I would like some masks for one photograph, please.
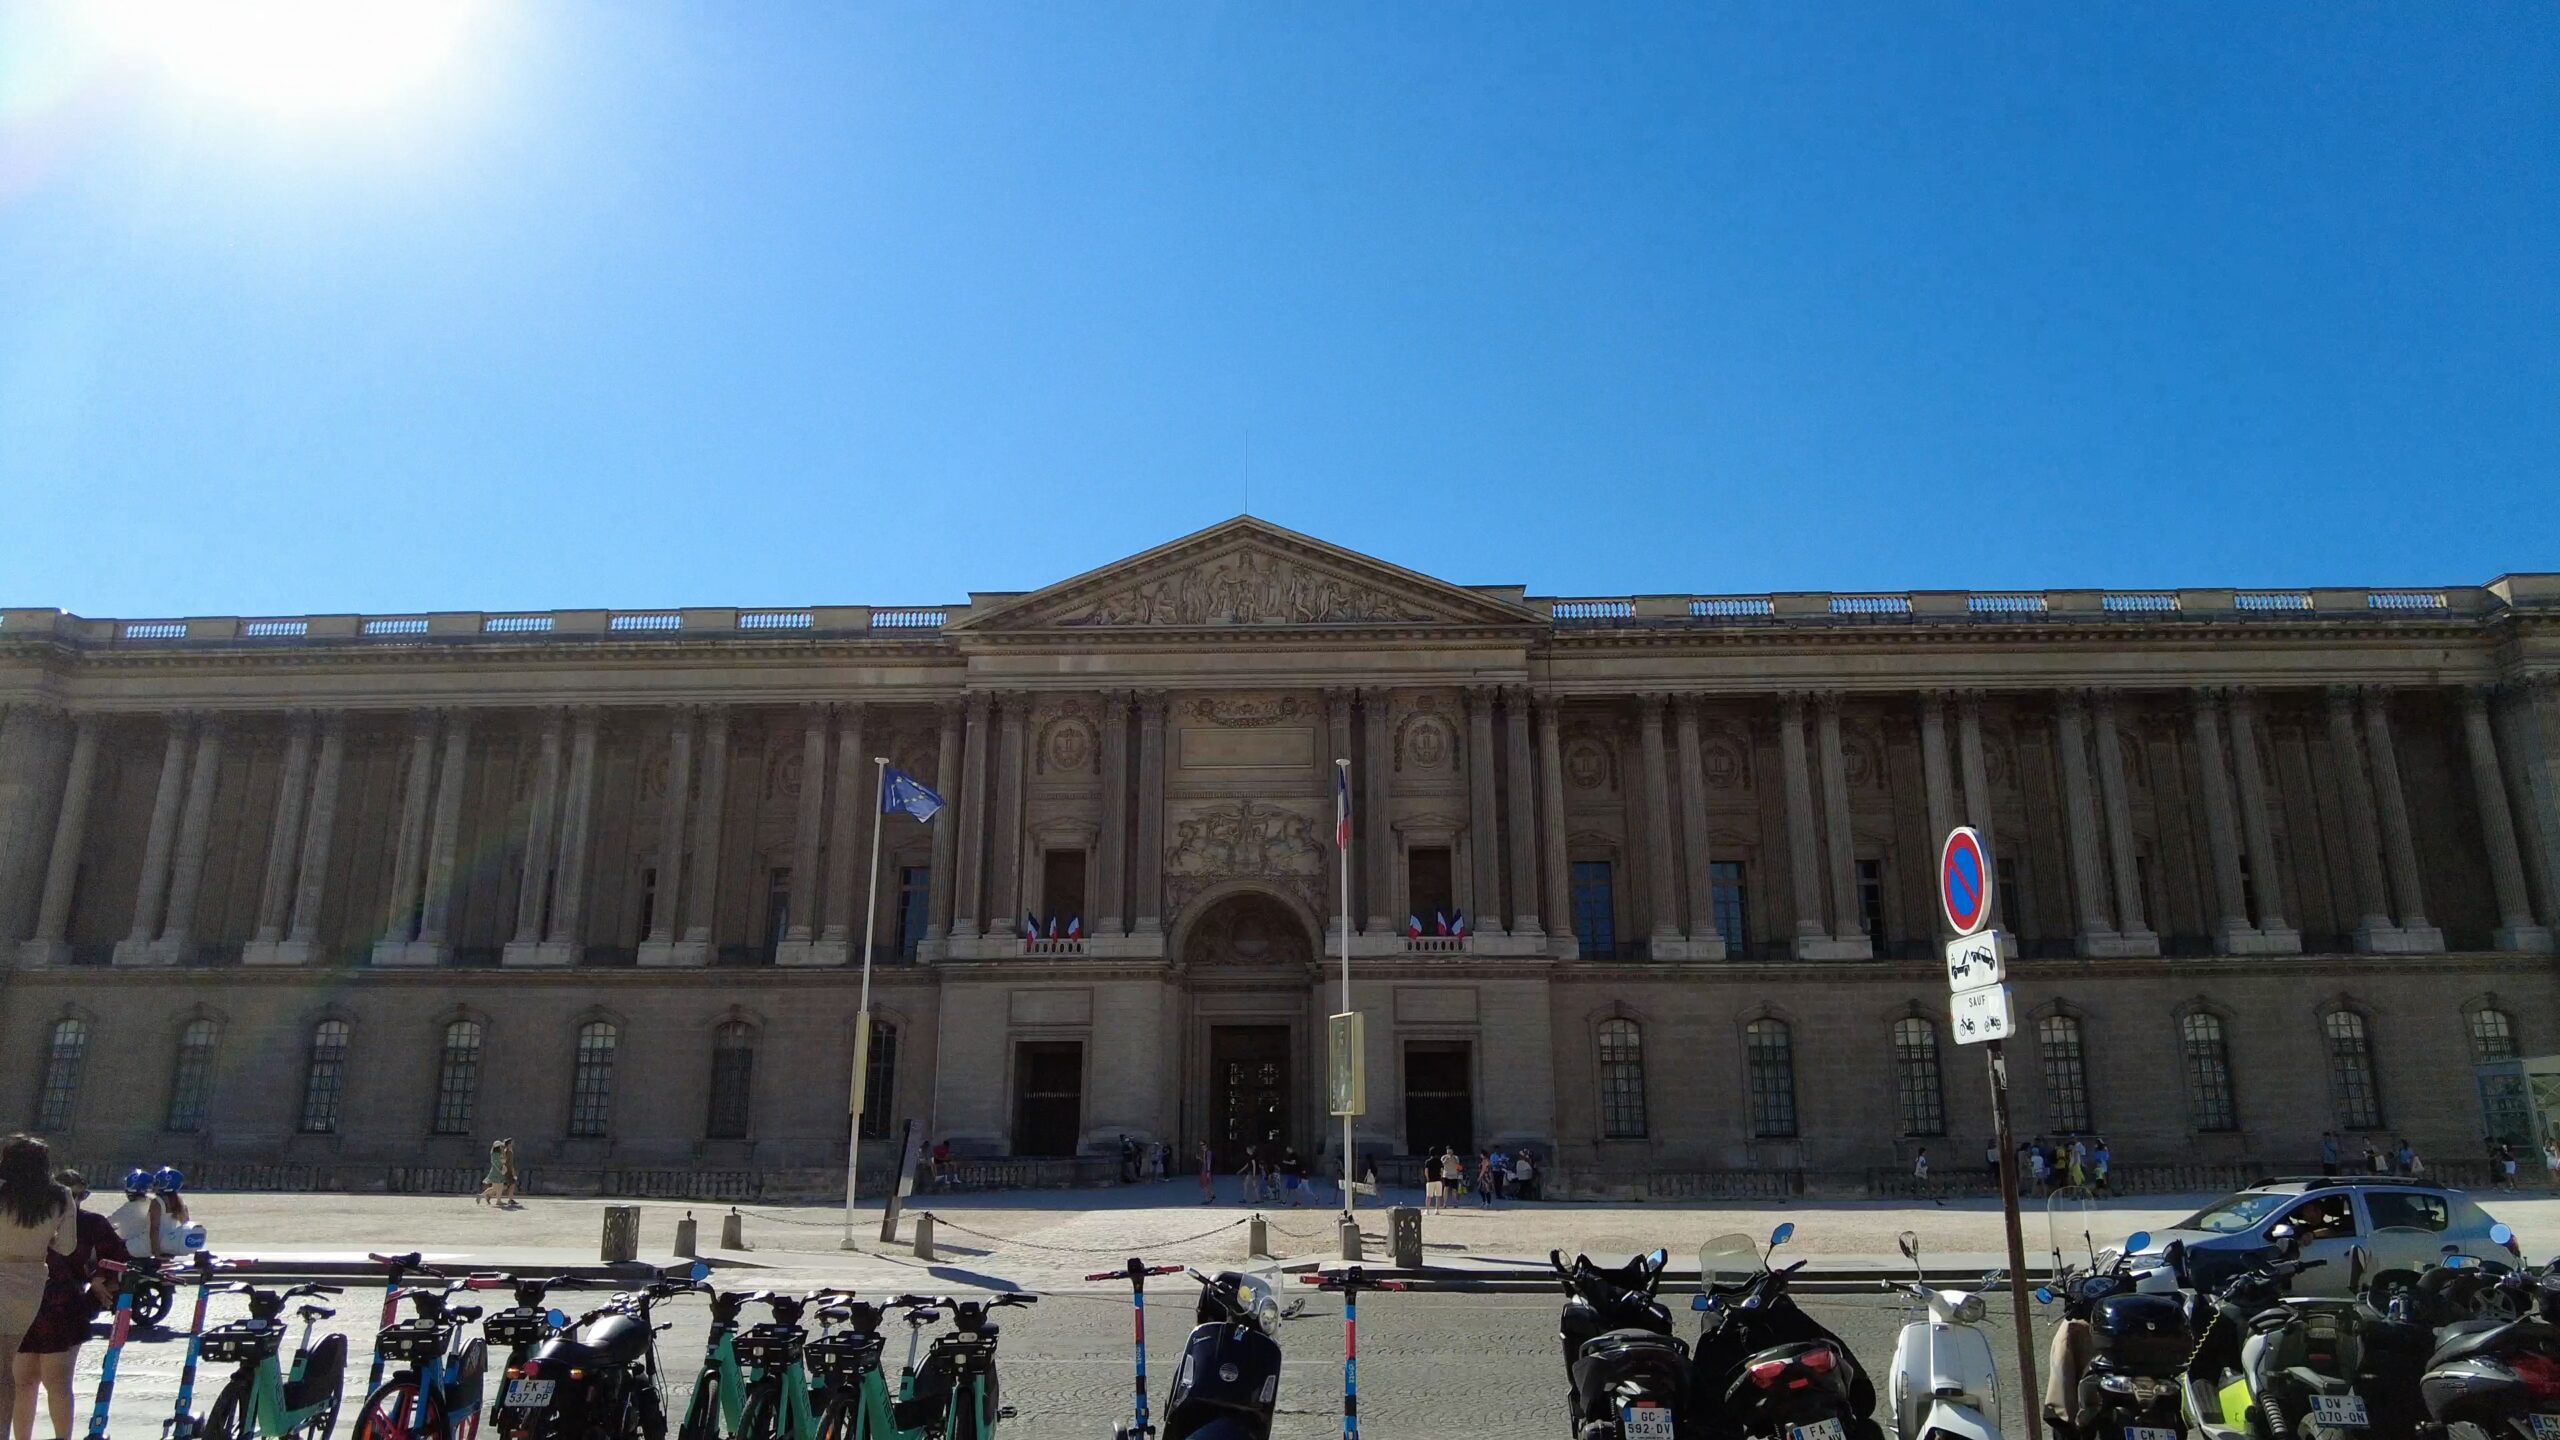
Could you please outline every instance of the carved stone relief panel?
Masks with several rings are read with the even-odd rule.
[[[1298,918],[1266,896],[1238,894],[1216,903],[1200,917],[1184,941],[1182,958],[1186,965],[1303,967],[1313,963],[1308,941]]]
[[[1294,895],[1316,913],[1323,913],[1322,881],[1327,853],[1324,839],[1312,817],[1293,810],[1248,799],[1203,804],[1174,816],[1164,862],[1167,913],[1179,913],[1190,901],[1213,886],[1230,880],[1253,879]]]
[[[1444,618],[1414,599],[1324,571],[1278,554],[1241,548],[1120,589],[1059,612],[1054,623],[1073,625],[1261,625],[1429,621]]]
[[[1038,722],[1037,741],[1033,748],[1034,774],[1053,779],[1078,779],[1098,773],[1100,756],[1099,731],[1088,707],[1082,700],[1064,700],[1043,714]]]
[[[1731,733],[1718,730],[1702,735],[1701,762],[1709,788],[1718,791],[1747,792],[1754,789],[1747,743]]]
[[[1460,761],[1458,716],[1454,703],[1441,695],[1426,693],[1401,701],[1395,736],[1395,765],[1398,773],[1421,776],[1450,775],[1457,772]]]
[[[1175,760],[1181,771],[1200,772],[1306,769],[1315,765],[1321,712],[1313,698],[1294,694],[1239,694],[1188,696],[1175,707]]]
[[[1614,797],[1621,789],[1617,736],[1606,728],[1586,722],[1571,722],[1564,728],[1561,767],[1566,783],[1576,791],[1588,792],[1595,797]]]

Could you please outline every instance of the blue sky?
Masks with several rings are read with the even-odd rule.
[[[0,602],[122,615],[679,604],[918,603],[1041,584],[1245,510],[1443,577],[1561,594],[2094,584],[2469,583],[2560,563],[2560,12],[2543,5],[746,4],[469,4],[441,64],[382,99],[299,107],[142,58],[151,37],[98,40],[66,0],[0,5]]]

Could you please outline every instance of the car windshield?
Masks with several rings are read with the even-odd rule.
[[[2217,1234],[2237,1234],[2253,1229],[2277,1209],[2295,1197],[2279,1194],[2244,1192],[2229,1197],[2179,1222],[2176,1228],[2205,1231]]]

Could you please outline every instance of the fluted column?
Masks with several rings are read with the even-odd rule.
[[[2093,953],[2113,938],[2101,895],[2100,835],[2091,792],[2085,701],[2080,691],[2064,692],[2056,716],[2057,744],[2061,752],[2066,812],[2070,841],[2068,848],[2078,936],[2083,954]]]
[[[1658,946],[1679,942],[1670,811],[1673,797],[1665,754],[1664,719],[1666,697],[1658,693],[1637,696],[1640,759],[1643,771],[1647,895],[1651,918],[1649,940]]]
[[[729,712],[716,706],[707,711],[701,764],[702,778],[694,819],[693,857],[690,874],[684,886],[688,918],[685,929],[686,943],[715,947],[722,843],[725,826],[727,765],[729,757]]]
[[[283,940],[293,893],[293,873],[298,850],[312,751],[314,716],[302,711],[291,718],[263,875],[254,941],[270,945]]]
[[[2360,914],[2358,929],[2361,944],[2371,949],[2370,938],[2393,929],[2385,889],[2373,792],[2369,785],[2353,711],[2354,691],[2347,687],[2334,687],[2326,694],[2327,718],[2338,785],[2348,821],[2347,837]]]
[[[790,887],[789,912],[782,943],[804,945],[811,939],[820,901],[820,851],[824,837],[828,731],[825,706],[812,704],[803,707],[803,750]]]
[[[224,725],[217,719],[208,716],[200,725],[172,866],[167,913],[161,937],[173,960],[184,958],[194,939],[194,922],[203,874],[220,769]]]
[[[2215,904],[2213,933],[2222,952],[2233,953],[2232,938],[2253,928],[2249,916],[2234,820],[2232,795],[2226,768],[2221,696],[2209,688],[2191,692],[2192,722],[2197,748]]]
[[[128,964],[147,958],[139,952],[158,936],[168,890],[170,860],[185,788],[185,774],[194,716],[173,714],[169,720],[153,807],[144,847],[140,879],[126,947],[119,947],[118,960]]]
[[[422,710],[412,715],[403,799],[391,881],[391,911],[385,931],[387,944],[403,944],[415,940],[421,915],[426,847],[432,804],[432,785],[438,717],[434,712]]]
[[[1856,884],[1854,835],[1848,802],[1841,728],[1841,697],[1835,692],[1824,692],[1817,697],[1817,727],[1833,913],[1833,939],[1853,945],[1868,938]]]
[[[574,962],[587,939],[584,921],[588,892],[588,871],[594,847],[592,819],[598,762],[600,713],[594,708],[582,708],[575,712],[567,788],[561,816],[557,891],[547,943],[568,948],[568,959]]]
[[[1945,691],[1926,691],[1919,698],[1919,729],[1924,793],[1931,843],[1934,850],[1957,824],[1959,809],[1954,789],[1955,782],[1949,758]],[[1941,916],[1938,929],[1946,929]]]
[[[290,943],[305,950],[294,958],[298,963],[309,963],[308,948],[317,944],[327,889],[346,753],[348,717],[344,711],[332,711],[323,716],[318,760],[312,784],[308,818],[303,837],[299,874],[287,938]]]
[[[2260,760],[2259,721],[2255,691],[2235,689],[2229,697],[2233,759],[2248,859],[2249,890],[2254,891],[2256,926],[2275,950],[2288,954],[2299,951],[2299,935],[2285,919],[2285,877],[2276,856],[2270,802]]]
[[[657,851],[657,890],[646,944],[671,948],[681,931],[681,903],[686,891],[683,875],[692,764],[692,741],[696,715],[690,708],[678,706],[669,715],[669,767]]]
[[[956,699],[937,702],[936,792],[945,800],[946,810],[931,824],[932,846],[929,879],[927,941],[939,941],[951,936],[957,832],[963,815],[976,798],[963,792],[960,779],[962,723],[962,707]]]
[[[1958,748],[1964,794],[1959,810],[1963,823],[1975,829],[1988,853],[1997,855],[1994,821],[1994,800],[1989,780],[1982,723],[1983,691],[1967,690],[1958,694]]]
[[[539,944],[545,934],[546,900],[550,899],[556,854],[555,832],[558,797],[562,779],[564,712],[555,708],[542,713],[536,773],[526,838],[521,859],[516,924],[512,941],[521,947]]]
[[[880,770],[866,750],[866,712],[859,702],[838,706],[835,717],[833,814],[827,853],[822,941],[848,946],[848,957],[860,940],[850,930],[869,909],[870,889],[879,883],[877,875],[857,874],[869,856],[867,827],[879,824]]]
[[[81,851],[84,845],[87,819],[92,802],[99,737],[98,717],[86,713],[75,716],[73,745],[49,850],[34,940],[48,949],[66,943]]]
[[[1708,832],[1707,799],[1700,730],[1700,697],[1684,694],[1673,698],[1674,728],[1678,758],[1684,863],[1682,867],[1687,909],[1687,933],[1693,949],[1711,945],[1721,948],[1721,935],[1716,929],[1713,903],[1711,846]]]
[[[2389,718],[2389,693],[2380,687],[2368,687],[2362,694],[2362,706],[2383,837],[2389,861],[2389,876],[2401,927],[2405,931],[2424,932],[2432,929],[2425,915],[2420,871]]]
[[[2535,923],[2520,849],[2495,735],[2492,729],[2485,689],[2465,686],[2461,696],[2466,744],[2501,923],[2493,942],[2501,949],[2549,953],[2554,946],[2551,931]]]
[[[2526,869],[2527,887],[2540,923],[2560,935],[2560,802],[2555,786],[2553,758],[2544,750],[2539,691],[2553,687],[2550,681],[2511,682],[2497,687],[2498,702],[2492,705],[2493,728],[2509,784],[2510,805]]]
[[[1805,696],[1791,692],[1780,698],[1780,736],[1785,789],[1791,889],[1795,906],[1795,939],[1798,958],[1805,958],[1808,947],[1817,947],[1829,940],[1816,849],[1816,827],[1805,727]]]
[[[1538,904],[1539,884],[1536,784],[1531,742],[1531,710],[1526,687],[1512,686],[1504,690],[1510,846],[1509,905],[1510,931],[1514,936],[1543,941],[1544,935]]]
[[[1372,934],[1392,934],[1397,927],[1392,911],[1396,849],[1392,824],[1393,748],[1390,692],[1379,687],[1361,691],[1365,767],[1361,798],[1367,921],[1366,930]]]
[[[1574,939],[1560,752],[1560,707],[1554,696],[1541,694],[1535,700],[1540,797],[1541,864],[1544,878],[1544,931],[1551,941],[1560,940],[1571,946],[1579,943]]]
[[[994,934],[1000,925],[1007,934],[1024,913],[1022,877],[1025,842],[1025,789],[1030,697],[1021,691],[1002,696],[995,814],[992,824],[990,855],[991,869],[989,931]]]
[[[957,872],[951,937],[956,940],[976,939],[987,917],[983,884],[986,816],[988,791],[985,781],[991,697],[981,693],[966,696],[962,778],[956,803],[959,813]]]
[[[1135,931],[1141,935],[1162,932],[1163,898],[1163,833],[1166,791],[1165,754],[1166,699],[1161,693],[1144,696],[1140,701],[1140,777],[1136,831],[1137,858],[1133,907],[1137,920]]]
[[[2096,691],[2094,709],[2100,793],[2104,811],[2114,890],[2116,931],[2127,945],[2156,947],[2156,940],[2147,924],[2138,867],[2127,777],[2114,691]]]
[[[469,761],[472,715],[468,710],[449,710],[445,720],[431,835],[429,842],[423,916],[418,937],[422,945],[441,947],[450,944],[452,912],[458,899],[456,868],[464,799],[469,780]]]
[[[1502,907],[1496,810],[1498,760],[1493,738],[1492,712],[1494,693],[1489,687],[1470,687],[1465,696],[1469,730],[1467,757],[1472,884],[1469,902],[1478,928],[1501,926]]]
[[[1108,936],[1124,934],[1127,915],[1126,853],[1131,801],[1128,757],[1130,696],[1125,691],[1111,691],[1103,695],[1101,773],[1103,824],[1097,859],[1097,880],[1100,902],[1094,934]]]

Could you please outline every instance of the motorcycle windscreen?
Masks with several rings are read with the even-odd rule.
[[[1702,1290],[1711,1291],[1735,1288],[1756,1276],[1761,1271],[1761,1251],[1759,1243],[1750,1235],[1736,1232],[1714,1237],[1702,1245],[1698,1256]]]

